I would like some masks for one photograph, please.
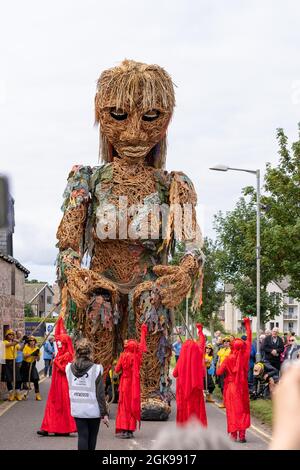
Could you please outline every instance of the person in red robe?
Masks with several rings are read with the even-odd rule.
[[[252,340],[252,336],[249,317],[243,319],[246,329],[247,339],[243,340],[239,338],[234,339],[231,345],[231,353],[225,359],[217,370],[217,375],[225,374],[224,385],[224,403],[226,408],[227,422],[227,429],[230,434],[232,439],[236,442],[239,436],[240,442],[246,442],[246,429],[250,427],[250,405],[248,383],[248,373],[250,353]]]
[[[71,415],[68,384],[65,371],[66,365],[73,361],[74,351],[72,341],[65,328],[63,318],[59,318],[55,330],[55,339],[58,350],[57,354],[53,362],[52,379],[45,410],[44,417],[42,422],[41,429],[37,432],[39,435],[46,436],[50,433],[54,433],[57,435],[67,435],[71,433],[77,432],[76,424],[74,419]]]
[[[132,339],[124,341],[124,352],[122,352],[118,361],[115,367],[115,373],[119,373],[122,372],[119,387],[119,397],[116,421],[116,436],[122,438],[132,438],[138,421],[140,428],[141,416],[140,377],[140,370],[142,359],[142,354],[147,351],[146,342],[147,327],[144,323],[141,328],[141,334],[140,343]]]
[[[183,343],[178,361],[172,374],[176,379],[176,398],[177,410],[176,421],[178,425],[183,425],[187,423],[190,418],[196,418],[205,428],[207,425],[207,420],[203,390],[205,369],[204,360],[205,337],[203,333],[201,324],[197,324],[199,342],[192,340],[188,340]]]

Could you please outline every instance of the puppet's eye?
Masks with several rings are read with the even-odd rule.
[[[116,120],[120,120],[119,121],[127,119],[128,115],[127,113],[120,109],[114,108],[113,107],[110,111],[110,116]]]
[[[155,110],[150,110],[143,115],[142,119],[145,121],[153,121],[159,117],[160,113],[159,111],[154,109]]]

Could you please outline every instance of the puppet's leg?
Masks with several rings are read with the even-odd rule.
[[[113,363],[114,341],[114,331],[104,327],[104,325],[100,322],[95,332],[94,324],[92,320],[90,320],[87,315],[85,325],[85,336],[92,342],[94,350],[94,362],[102,365],[104,370],[103,375],[103,379],[105,380],[108,372],[111,367]]]
[[[118,309],[118,305],[113,306],[108,293],[106,294],[106,298],[102,295],[98,293],[91,299],[91,304],[86,308],[78,308],[73,300],[69,298],[67,321],[67,326],[68,330],[73,332],[73,336],[75,341],[82,338],[86,338],[90,340],[93,346],[93,359],[95,363],[102,364],[104,371],[103,376],[105,380],[107,374],[113,362],[116,330],[119,319],[117,315]]]
[[[152,282],[146,282],[139,285],[135,290],[133,298],[133,305],[136,321],[136,328],[137,336],[140,337],[140,332],[142,323],[146,323],[148,327],[147,344],[147,351],[143,356],[141,371],[141,393],[142,419],[147,420],[167,420],[171,411],[170,404],[170,391],[169,368],[170,358],[172,352],[168,337],[171,331],[171,318],[170,311],[161,305],[159,298],[156,292],[152,290]]]

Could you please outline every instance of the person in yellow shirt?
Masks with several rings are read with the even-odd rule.
[[[4,373],[4,380],[6,383],[9,394],[8,399],[9,401],[13,401],[16,399],[21,402],[22,396],[20,391],[22,382],[21,377],[20,370],[16,366],[15,360],[17,356],[17,352],[20,347],[16,338],[13,330],[7,330],[5,335],[5,339],[3,343],[5,350],[5,364],[3,365]]]
[[[28,343],[24,346],[23,353],[23,357],[24,359],[22,363],[21,369],[22,379],[24,383],[33,382],[36,396],[36,400],[40,401],[42,399],[39,390],[39,375],[36,366],[36,361],[40,359],[40,350],[37,344],[37,340],[32,335],[28,339]]]
[[[230,338],[228,337],[224,337],[223,340],[223,345],[219,350],[217,354],[218,359],[217,364],[217,370],[220,365],[221,365],[225,358],[229,355],[231,351],[230,346]],[[222,376],[219,376],[219,382],[218,384],[221,390],[223,397],[224,381],[224,375],[220,375]],[[225,406],[223,400],[222,401],[219,405],[218,403],[219,408],[225,408]]]
[[[106,399],[108,403],[112,403],[111,402],[113,398],[113,403],[118,403],[118,399],[119,395],[118,391],[120,378],[119,380],[119,375],[114,373],[114,369],[116,364],[117,364],[117,360],[114,360],[112,366],[107,375],[106,380],[105,389]],[[113,387],[114,389],[114,394],[113,391]]]
[[[208,393],[206,397],[206,402],[210,403],[214,403],[214,401],[212,397],[212,394],[215,388],[213,377],[214,371],[215,373],[213,358],[214,360],[213,351],[213,345],[210,343],[206,344],[204,360],[205,360],[206,372],[204,388]]]

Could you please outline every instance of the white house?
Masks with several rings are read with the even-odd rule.
[[[284,312],[279,316],[277,316],[272,320],[265,324],[265,329],[271,329],[275,326],[279,328],[280,332],[294,331],[298,337],[300,334],[300,324],[299,320],[300,308],[300,302],[290,297],[286,293],[289,284],[285,278],[282,282],[271,282],[267,287],[267,291],[270,293],[278,293],[282,295],[282,301],[284,305]],[[237,333],[241,331],[241,320],[242,316],[240,310],[232,304],[232,296],[231,294],[233,286],[229,284],[225,284],[224,325],[225,330],[233,333]],[[256,318],[253,316],[252,323],[252,329],[256,330]]]

